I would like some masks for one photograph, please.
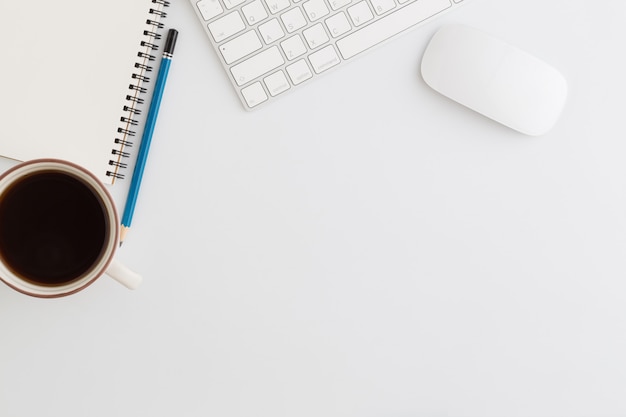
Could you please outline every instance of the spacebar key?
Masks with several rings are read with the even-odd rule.
[[[336,45],[344,59],[348,59],[360,53],[373,46],[378,44],[403,31],[451,7],[450,0],[417,0],[412,3],[337,41]]]

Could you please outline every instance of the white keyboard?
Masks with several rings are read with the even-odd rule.
[[[276,98],[365,51],[407,30],[429,21],[447,11],[454,9],[470,0],[190,0],[205,30],[246,109],[251,109]]]

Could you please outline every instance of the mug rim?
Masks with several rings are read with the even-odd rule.
[[[89,286],[105,273],[112,261],[118,247],[120,228],[118,213],[113,198],[102,182],[89,170],[73,162],[54,158],[40,158],[19,163],[0,174],[0,188],[13,183],[19,179],[25,174],[49,170],[56,170],[70,174],[92,189],[102,203],[105,214],[110,224],[107,231],[109,236],[100,256],[91,269],[81,277],[61,285],[52,286],[40,285],[24,279],[15,274],[4,264],[4,260],[0,256],[0,281],[17,291],[27,295],[42,298],[56,298],[77,293]],[[1,190],[0,197],[5,191]]]

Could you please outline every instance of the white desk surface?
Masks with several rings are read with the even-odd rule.
[[[477,0],[431,24],[408,33],[256,112],[244,112],[187,1],[176,0],[166,24],[181,31],[131,233],[118,257],[145,277],[143,287],[132,293],[105,277],[78,295],[58,300],[33,299],[0,287],[0,417],[212,416],[217,417],[626,416],[626,143],[624,136],[626,81],[626,3],[621,0]],[[562,119],[550,134],[534,139],[512,132],[438,95],[426,86],[418,73],[422,53],[431,35],[445,22],[462,22],[490,32],[540,57],[561,70],[570,83],[570,97]],[[112,189],[122,205],[128,182]]]

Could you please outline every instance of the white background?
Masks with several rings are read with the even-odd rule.
[[[621,0],[474,0],[462,8],[370,52],[256,112],[244,112],[188,1],[174,0],[166,24],[181,31],[132,228],[118,258],[145,276],[143,287],[133,292],[104,277],[76,296],[54,300],[34,299],[0,287],[0,417],[209,416],[213,417],[614,416],[626,416],[626,175],[624,130],[626,83],[626,4]],[[540,57],[563,72],[571,91],[563,117],[553,131],[540,138],[528,138],[471,112],[430,90],[419,76],[420,56],[433,33],[446,22],[462,22],[489,32]],[[129,180],[111,189],[122,208]]]

